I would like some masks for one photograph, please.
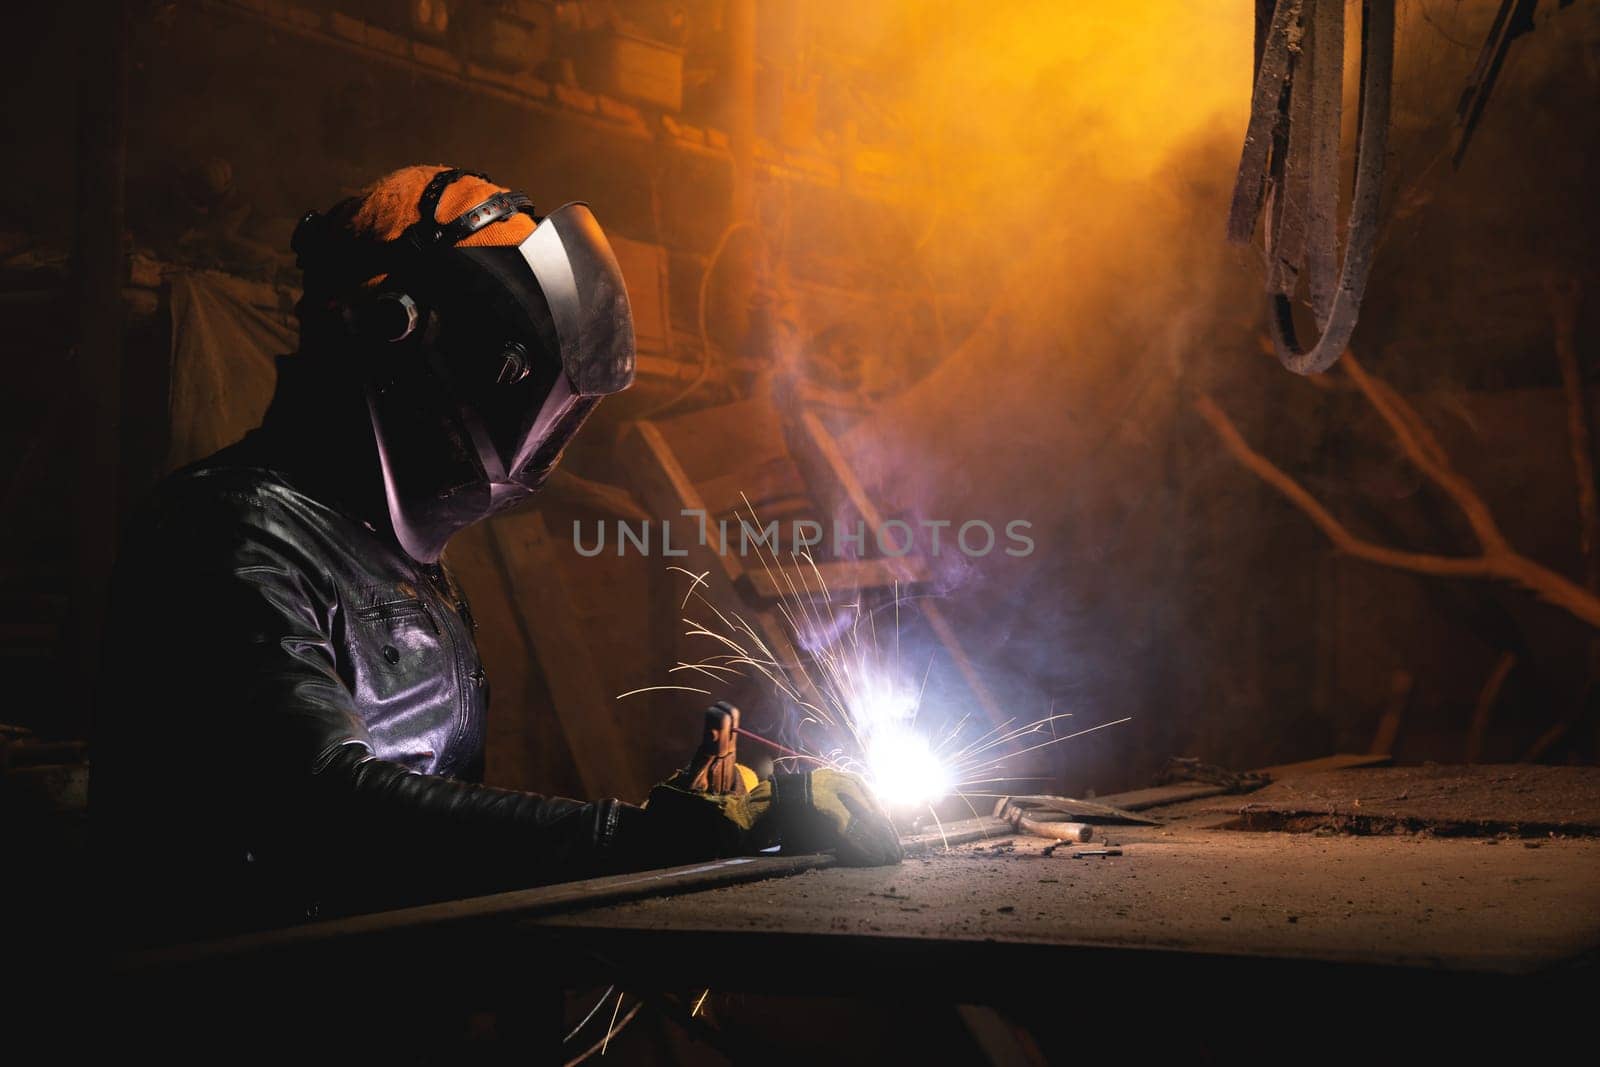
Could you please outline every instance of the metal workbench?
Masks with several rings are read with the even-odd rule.
[[[615,984],[680,1017],[683,993],[861,997],[894,1012],[914,1003],[988,1005],[1035,1037],[1062,1027],[1076,1036],[1087,1019],[1091,1049],[1133,1032],[1169,1051],[1189,1027],[1219,1038],[1218,1022],[1247,1012],[1252,1048],[1301,1031],[1328,1011],[1448,1012],[1451,1024],[1411,1032],[1436,1052],[1444,1038],[1477,1048],[1486,1037],[1460,1024],[1490,1017],[1511,1025],[1536,1004],[1542,1018],[1563,998],[1591,995],[1600,921],[1600,770],[1571,768],[1365,769],[1326,767],[1278,778],[1270,788],[1242,796],[1196,784],[1120,798],[1161,819],[1156,826],[1106,828],[1122,855],[1072,857],[1085,848],[1016,834],[995,818],[971,820],[916,839],[903,866],[845,870],[818,856],[744,858],[440,904],[173,949],[118,961],[119,980],[150,990],[260,988],[319,990],[393,1006],[410,986],[446,972],[462,996],[477,988],[523,1017],[533,1045],[560,1030],[558,990]],[[1044,1038],[1032,1046],[1054,1057],[1062,1046]],[[1163,1019],[1163,1029],[1146,1032],[1141,1020]]]

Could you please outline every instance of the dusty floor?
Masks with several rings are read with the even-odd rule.
[[[1515,836],[1600,836],[1600,768],[1511,765],[1380,767],[1309,774],[1279,781],[1248,794],[1212,797],[1165,807],[1154,813],[1169,821],[1211,815],[1236,815],[1245,828],[1336,829],[1360,833],[1384,833],[1423,830],[1438,836],[1481,836],[1501,834]]]
[[[1600,838],[1589,836],[1448,836],[1406,832],[1392,819],[1382,834],[1253,832],[1215,828],[1246,805],[1312,813],[1363,810],[1437,818],[1456,828],[1488,814],[1522,826],[1564,819],[1586,824],[1600,794],[1600,774],[1550,778],[1547,768],[1371,769],[1280,784],[1254,794],[1197,801],[1161,813],[1169,825],[1111,830],[1123,856],[1073,859],[1073,847],[1024,836],[907,860],[900,868],[818,870],[794,877],[602,908],[545,920],[563,926],[780,931],[1156,947],[1486,971],[1529,972],[1600,949]]]

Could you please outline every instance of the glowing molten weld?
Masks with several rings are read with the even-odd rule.
[[[884,805],[893,808],[923,807],[942,798],[955,788],[954,777],[934,751],[927,737],[915,728],[917,699],[871,677],[865,679],[857,699],[847,701],[849,725],[859,742],[863,776]]]
[[[935,802],[947,795],[954,787],[953,776],[933,751],[926,737],[906,726],[891,725],[877,732],[868,739],[865,746],[866,778],[870,786],[885,806],[892,808],[922,807]]]

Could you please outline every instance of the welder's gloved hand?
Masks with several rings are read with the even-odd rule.
[[[903,856],[898,834],[891,820],[859,777],[829,768],[795,773],[777,773],[750,795],[752,808],[763,795],[771,799],[757,821],[757,838],[774,837],[786,852],[834,851],[841,863],[851,866],[875,866],[899,864]]]
[[[895,827],[859,778],[840,771],[823,770],[775,775],[743,795],[719,795],[687,790],[670,782],[655,787],[645,805],[663,863],[693,862],[707,857],[754,853],[777,844],[787,852],[834,851],[842,863],[853,866],[891,865],[900,862],[903,854]]]
[[[757,821],[767,806],[768,798],[764,795],[760,805],[751,806],[755,793],[733,794],[715,794],[688,789],[679,775],[653,788],[644,806],[657,865],[669,865],[694,862],[715,857],[738,855],[759,850],[754,834]]]

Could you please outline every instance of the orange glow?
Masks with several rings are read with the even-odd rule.
[[[1198,4],[1184,0],[1148,0],[1137,4],[1111,5],[1036,0],[1024,3],[913,4],[922,45],[911,87],[909,123],[918,133],[937,131],[955,164],[978,148],[985,163],[1001,173],[1018,164],[1031,165],[1034,150],[1049,146],[1076,160],[1102,160],[1133,177],[1143,177],[1158,167],[1168,151],[1203,127],[1224,118],[1242,129],[1248,108],[1253,7],[1242,1]]]

